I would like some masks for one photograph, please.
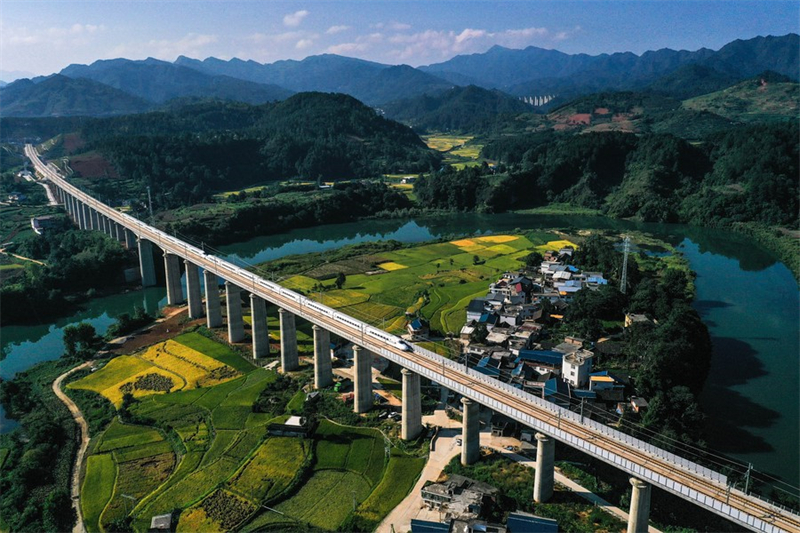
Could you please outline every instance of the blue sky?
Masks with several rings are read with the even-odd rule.
[[[40,75],[55,72],[71,63],[89,63],[97,59],[154,57],[170,61],[181,55],[202,59],[208,57],[252,59],[263,63],[324,53],[334,53],[393,64],[404,63],[416,66],[443,61],[459,54],[482,52],[496,44],[518,49],[531,45],[574,53],[642,52],[665,47],[692,50],[704,47],[717,49],[734,39],[799,32],[800,3],[794,0],[706,1],[681,0],[591,1],[448,1],[440,0],[394,1],[390,0],[281,2],[277,1],[228,1],[100,0],[81,2],[66,0],[3,0],[0,4],[0,67],[6,79],[10,70]]]

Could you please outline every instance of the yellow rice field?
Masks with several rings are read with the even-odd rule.
[[[164,394],[166,390],[159,391],[133,387],[138,379],[153,374],[167,378],[173,382],[168,392],[212,386],[239,377],[241,373],[217,360],[205,355],[179,343],[170,340],[150,347],[141,354],[134,356],[120,356],[113,359],[103,368],[84,378],[68,385],[69,388],[91,390],[100,394],[119,408],[126,390],[136,398],[157,394]]]
[[[187,388],[191,388],[212,386],[229,380],[240,375],[219,361],[172,340],[152,346],[140,357],[183,377],[187,383]],[[230,371],[216,371],[224,367]]]
[[[500,244],[514,241],[520,238],[518,236],[506,235],[490,235],[476,238],[473,240],[480,242],[487,242],[491,243]]]
[[[407,266],[399,263],[393,262],[387,262],[377,265],[381,268],[388,271],[393,271],[400,270],[406,268],[407,268]]]
[[[543,245],[538,246],[535,248],[537,252],[543,253],[549,250],[554,250],[556,251],[564,247],[570,246],[578,250],[578,245],[570,241],[566,240],[558,240],[554,241],[550,241]]]

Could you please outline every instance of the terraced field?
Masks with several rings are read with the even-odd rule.
[[[424,464],[424,459],[409,457],[394,449],[389,453],[381,433],[375,430],[342,426],[324,420],[318,427],[315,437],[315,451],[316,461],[311,475],[299,489],[273,507],[278,512],[270,511],[261,513],[245,526],[243,531],[256,531],[266,529],[277,531],[287,527],[316,528],[327,530],[341,529],[347,520],[376,520],[375,525],[396,505],[403,499],[412,487]]]
[[[146,351],[147,357],[120,356],[92,375],[89,384],[99,393],[142,372],[143,365],[164,364],[187,380],[184,390],[142,396],[127,407],[135,424],[115,420],[91,441],[82,493],[82,504],[89,533],[106,531],[130,517],[134,531],[147,532],[151,516],[180,510],[176,531],[223,531],[280,526],[280,520],[326,529],[335,529],[353,516],[354,505],[360,509],[377,487],[393,486],[384,479],[388,464],[394,471],[382,433],[375,430],[340,426],[323,420],[312,439],[267,436],[266,427],[271,421],[282,422],[286,417],[253,412],[253,404],[264,388],[278,377],[275,373],[254,367],[224,345],[195,334],[176,338],[174,343],[160,344]],[[239,376],[211,386],[199,386],[202,377],[216,368],[230,368]],[[259,515],[262,504],[281,509],[284,514]]]
[[[190,390],[199,387],[208,387],[229,381],[241,375],[241,371],[222,360],[194,349],[193,345],[203,348],[209,348],[208,342],[214,343],[199,334],[192,332],[150,347],[136,355],[118,357],[110,361],[105,367],[82,379],[69,384],[68,388],[89,390],[101,394],[119,408],[125,393],[131,393],[136,399],[154,394],[173,393],[180,390]],[[232,357],[224,357],[228,362],[232,362]],[[233,364],[241,366],[240,361]]]
[[[520,235],[486,235],[403,249],[371,256],[373,266],[365,265],[366,270],[376,270],[376,266],[385,271],[379,275],[348,274],[343,289],[318,292],[309,290],[321,283],[318,279],[300,275],[290,277],[281,283],[288,287],[305,291],[309,296],[331,307],[337,308],[357,318],[397,333],[402,332],[406,324],[405,313],[420,312],[430,323],[433,330],[443,333],[459,331],[466,319],[466,309],[471,299],[485,295],[489,283],[504,272],[517,269],[522,265],[521,260],[534,250],[542,251],[571,244],[567,241],[549,241],[553,234],[534,236],[534,241]],[[336,263],[326,264],[328,270],[335,271]]]

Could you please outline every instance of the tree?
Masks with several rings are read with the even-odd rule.
[[[79,355],[85,358],[91,357],[99,339],[94,326],[86,322],[82,322],[78,324],[66,326],[63,331],[64,335],[63,339],[65,350],[65,354],[69,357],[74,357]]]
[[[54,533],[72,530],[76,517],[76,513],[72,506],[70,495],[65,490],[61,489],[49,493],[45,499],[42,512],[42,520],[45,531]]]
[[[337,288],[337,289],[341,289],[344,285],[346,281],[346,277],[344,273],[340,272],[338,272],[336,277],[335,284]]]
[[[470,335],[470,342],[475,343],[483,343],[486,339],[489,333],[485,324],[481,323],[475,325],[473,331]]]
[[[538,269],[544,259],[542,255],[538,252],[534,251],[526,256],[524,259],[526,267],[530,269]]]

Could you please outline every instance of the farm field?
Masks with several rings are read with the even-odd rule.
[[[555,234],[491,235],[473,237],[370,255],[371,263],[363,266],[362,273],[348,273],[343,288],[319,292],[311,289],[323,282],[308,275],[295,275],[280,282],[287,287],[302,290],[311,297],[331,307],[340,309],[355,317],[396,333],[402,333],[405,326],[405,313],[419,313],[430,322],[431,329],[442,334],[459,331],[466,319],[466,309],[471,299],[485,295],[491,282],[505,271],[519,269],[522,265],[521,260],[534,250],[542,252],[546,250],[574,244],[562,239],[554,241]],[[326,272],[336,272],[337,262],[325,264]],[[370,275],[363,273],[378,269],[384,271],[379,275]]]
[[[311,475],[296,492],[273,507],[280,513],[266,512],[259,515],[244,527],[243,531],[256,531],[264,528],[277,529],[284,527],[312,527],[327,530],[335,530],[345,527],[346,520],[357,520],[360,512],[379,520],[404,498],[413,485],[424,463],[424,459],[408,457],[393,448],[387,460],[386,445],[382,435],[376,430],[342,426],[323,420],[317,428],[315,450],[316,461]],[[398,465],[404,466],[408,476],[399,475]],[[393,498],[390,492],[396,493]]]
[[[479,156],[484,144],[473,143],[474,136],[462,135],[451,135],[434,134],[422,136],[423,141],[431,148],[444,153],[444,159],[442,163],[450,165],[459,170],[465,167],[480,165],[483,161]]]
[[[228,381],[241,375],[241,371],[227,364],[226,361],[242,367],[241,357],[234,354],[214,357],[215,351],[207,354],[194,348],[210,349],[209,343],[216,344],[198,333],[192,332],[150,347],[135,355],[118,357],[112,360],[103,368],[84,378],[68,385],[69,388],[94,391],[104,396],[118,408],[121,404],[124,393],[130,393],[137,399],[153,394],[173,393],[180,390],[188,391],[200,387],[208,387]],[[234,362],[233,357],[240,361]]]
[[[343,426],[324,420],[320,422],[312,438],[268,436],[266,426],[271,422],[283,422],[287,415],[277,416],[253,412],[253,405],[265,387],[277,379],[276,373],[252,366],[226,346],[193,332],[146,349],[141,356],[118,356],[105,367],[75,383],[92,378],[84,386],[110,399],[107,390],[158,363],[186,381],[184,388],[167,393],[143,395],[127,405],[126,423],[116,418],[91,440],[81,499],[89,533],[112,530],[127,519],[135,532],[147,531],[152,516],[180,509],[175,531],[225,531],[280,526],[280,520],[333,531],[356,517],[353,508],[379,520],[411,489],[404,479],[417,477],[425,460],[409,457],[389,445],[381,432],[373,429]],[[237,376],[223,382],[200,386],[200,366],[208,373],[220,368],[236,369]],[[273,507],[286,514],[260,513],[262,505]],[[291,399],[295,410],[305,397],[300,392]],[[401,462],[413,466],[404,477],[398,468]],[[389,496],[374,497],[375,491],[396,493],[395,501]],[[386,478],[387,474],[398,475],[398,484]]]

